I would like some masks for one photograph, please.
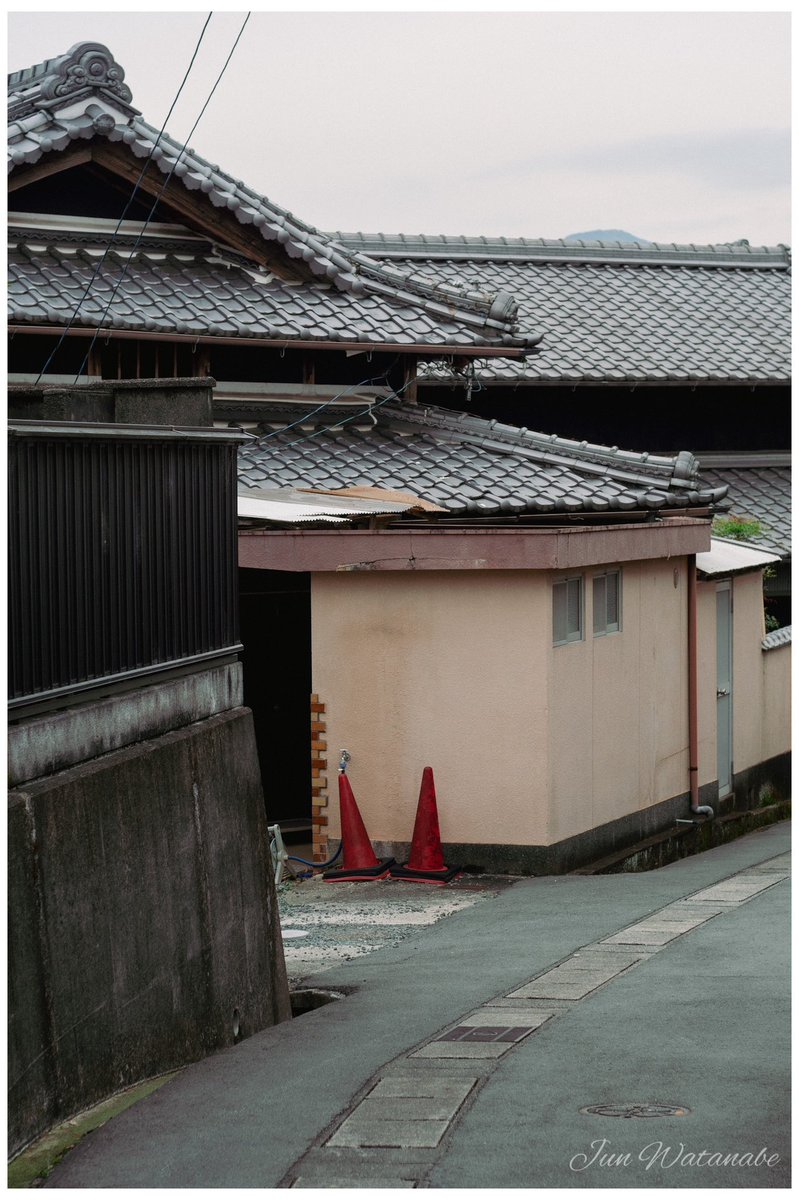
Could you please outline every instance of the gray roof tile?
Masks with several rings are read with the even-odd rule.
[[[764,650],[770,650],[784,646],[792,645],[792,626],[787,626],[770,632],[761,642],[761,645]]]
[[[773,455],[773,463],[768,462],[769,455],[763,454],[747,456],[731,452],[726,454],[700,455],[701,477],[711,486],[728,486],[726,515],[757,520],[762,527],[762,536],[756,540],[789,556],[791,549],[792,510],[791,471],[788,455]]]
[[[585,381],[788,382],[791,373],[790,256],[787,247],[755,248],[744,246],[628,246],[503,239],[440,237],[407,238],[402,235],[335,234],[343,247],[389,257],[408,268],[465,284],[509,292],[517,298],[523,324],[544,331],[539,354],[522,363],[496,359],[481,364],[476,378],[483,383],[529,383],[537,381]],[[451,382],[445,368],[429,366],[427,382]]]
[[[299,433],[297,428],[271,434],[241,449],[239,470],[242,481],[262,484],[266,478],[277,486],[322,486],[334,489],[356,483],[407,491],[438,504],[454,515],[488,515],[660,510],[713,505],[723,498],[724,488],[709,487],[697,476],[697,461],[687,454],[675,458],[619,452],[612,448],[590,446],[441,409],[396,406],[390,399],[379,401],[371,411],[378,423],[367,430],[355,429],[350,418],[343,418],[336,430],[320,424],[314,431]]]
[[[78,301],[83,300],[74,324],[92,325],[104,317],[107,328],[294,340],[349,340],[398,344],[471,345],[490,341],[463,327],[457,316],[446,317],[405,303],[398,307],[389,296],[360,296],[311,282],[289,285],[275,278],[263,285],[252,280],[253,264],[232,254],[220,265],[221,251],[208,245],[187,245],[179,256],[173,253],[157,257],[148,252],[158,248],[157,241],[145,238],[132,256],[119,238],[104,260],[87,297],[82,299],[99,261],[50,233],[45,241],[28,229],[13,233],[8,262],[9,317],[12,322],[64,324],[74,313]],[[83,234],[84,243],[90,244],[90,235]]]
[[[337,292],[350,296],[345,325],[347,339],[405,344],[419,340],[444,345],[443,332],[453,331],[446,344],[463,346],[488,345],[532,347],[539,338],[518,328],[516,304],[507,293],[494,294],[481,285],[465,288],[460,280],[450,282],[393,265],[388,267],[361,252],[353,252],[205,161],[196,152],[150,126],[130,104],[131,96],[122,71],[107,48],[97,43],[80,43],[63,55],[9,76],[8,119],[9,169],[36,162],[45,154],[64,150],[73,139],[106,139],[129,147],[137,158],[151,157],[166,178],[173,175],[175,185],[206,194],[214,206],[228,210],[241,224],[256,227],[267,242],[279,242],[289,259],[303,264],[307,284],[331,283]],[[308,322],[317,332],[282,330],[280,321],[258,336],[341,338],[345,335],[338,326],[328,330],[308,314]],[[305,288],[308,309],[317,297],[313,285]],[[263,284],[258,290],[267,292],[272,285]]]

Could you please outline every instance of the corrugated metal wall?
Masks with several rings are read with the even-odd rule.
[[[58,696],[96,681],[125,680],[152,669],[234,650],[238,647],[236,560],[236,438],[223,435],[136,429],[38,426],[21,422],[11,425],[9,457],[9,690],[12,706]]]

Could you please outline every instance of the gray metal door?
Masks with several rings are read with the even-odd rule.
[[[717,587],[717,731],[717,768],[720,799],[728,795],[732,790],[733,763],[732,716],[732,590],[730,581],[726,581]]]

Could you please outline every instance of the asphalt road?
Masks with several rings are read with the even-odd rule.
[[[182,1072],[178,1077],[89,1137],[63,1161],[44,1186],[55,1187],[647,1187],[788,1187],[788,1063],[788,866],[774,862],[790,848],[790,826],[785,822],[669,867],[639,875],[546,877],[526,880],[392,946],[322,973],[318,985],[356,989],[345,999],[261,1033]],[[590,1105],[674,1105],[683,1115],[623,1118],[580,1112]],[[640,957],[610,980],[572,1001],[569,979],[591,980],[596,963],[621,963]],[[702,910],[701,925],[661,934],[664,909],[677,903],[669,918]],[[681,900],[738,875],[719,903]],[[566,959],[566,983],[542,988],[535,980]],[[502,1025],[503,1008],[515,1025],[534,1032],[489,1035]],[[564,998],[510,998],[518,990]],[[480,1026],[462,1042],[465,1021]],[[629,937],[654,943],[635,950]],[[644,934],[624,933],[644,920]]]

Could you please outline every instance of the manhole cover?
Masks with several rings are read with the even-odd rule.
[[[627,1103],[590,1105],[579,1109],[580,1113],[600,1116],[630,1118],[677,1117],[687,1115],[691,1111],[686,1105],[666,1104],[649,1102],[645,1103]]]

